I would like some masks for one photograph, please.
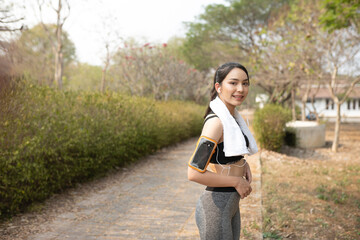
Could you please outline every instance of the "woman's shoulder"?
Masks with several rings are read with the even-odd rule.
[[[202,134],[200,135],[208,137],[217,141],[219,141],[222,135],[223,129],[223,127],[220,119],[215,115],[214,117],[205,118],[204,126],[203,127]]]

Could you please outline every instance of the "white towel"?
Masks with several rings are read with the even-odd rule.
[[[246,154],[250,155],[255,154],[258,150],[255,140],[245,122],[237,110],[235,108],[235,116],[233,117],[230,113],[226,106],[218,96],[212,101],[210,103],[210,107],[215,114],[219,117],[222,123],[223,127],[223,132],[224,152],[226,157],[235,156]],[[245,139],[242,132],[246,135],[249,141],[249,147],[247,148]]]

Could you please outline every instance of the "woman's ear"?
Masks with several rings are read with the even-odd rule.
[[[216,91],[219,93],[221,92],[221,87],[219,83],[215,83],[215,87],[214,85]]]

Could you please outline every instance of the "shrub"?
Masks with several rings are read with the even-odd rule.
[[[204,107],[188,102],[173,101],[169,102],[158,102],[154,100],[140,97],[131,97],[112,92],[107,92],[103,94],[92,92],[57,91],[53,89],[28,85],[23,85],[2,96],[0,103],[2,107],[0,111],[0,218],[24,210],[31,202],[44,200],[53,194],[73,185],[102,175],[110,169],[136,160],[140,157],[153,152],[160,148],[199,134],[201,130]]]
[[[278,151],[282,145],[285,133],[284,129],[286,124],[291,118],[291,111],[282,107],[279,105],[268,104],[263,108],[256,111],[254,117],[254,129],[257,140],[262,148],[275,151]]]

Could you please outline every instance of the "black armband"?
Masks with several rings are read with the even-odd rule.
[[[202,173],[206,171],[207,166],[209,163],[212,156],[215,151],[217,144],[217,142],[211,139],[204,136],[201,136],[199,139],[195,150],[189,161],[188,165],[192,168]]]

